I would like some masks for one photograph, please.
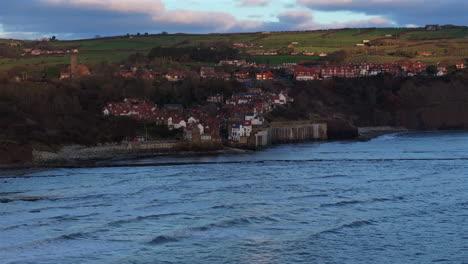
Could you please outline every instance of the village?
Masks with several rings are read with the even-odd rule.
[[[335,78],[351,78],[368,77],[382,75],[391,75],[395,77],[412,77],[418,75],[425,75],[444,76],[448,74],[451,68],[455,70],[465,69],[466,65],[462,61],[453,65],[441,63],[437,65],[431,65],[421,62],[411,62],[407,61],[401,62],[371,63],[362,62],[360,63],[329,63],[329,62],[309,64],[287,63],[276,65],[251,63],[246,60],[222,60],[218,64],[211,66],[202,66],[187,70],[170,70],[165,73],[154,71],[150,69],[138,67],[128,67],[122,64],[118,71],[114,72],[114,77],[131,78],[139,78],[149,80],[153,80],[159,78],[164,78],[170,81],[175,82],[183,80],[190,74],[194,74],[204,79],[218,79],[229,80],[234,79],[241,82],[252,81],[260,81],[285,79],[289,80],[302,81],[324,80]],[[71,67],[66,71],[61,73],[60,79],[71,78]],[[90,75],[91,71],[84,65],[79,65],[84,75]],[[72,56],[72,60],[76,60],[76,56]]]
[[[268,146],[268,125],[263,116],[272,111],[275,107],[289,103],[293,100],[285,93],[276,94],[264,92],[259,88],[252,88],[247,92],[234,94],[229,98],[225,99],[223,95],[215,95],[208,97],[205,105],[193,108],[185,108],[178,104],[169,104],[159,107],[155,104],[139,98],[127,98],[122,102],[113,102],[106,105],[103,110],[103,116],[124,116],[144,121],[151,121],[158,125],[164,126],[171,130],[178,130],[183,132],[183,141],[200,146],[218,146],[224,144],[237,147],[252,148]],[[142,142],[151,140],[147,135],[140,135],[135,138],[127,140]]]
[[[122,65],[113,74],[114,78],[154,80],[162,78],[170,82],[177,82],[182,81],[190,75],[203,79],[214,79],[226,81],[235,80],[247,88],[247,92],[235,93],[228,97],[223,94],[213,94],[207,97],[204,104],[196,107],[186,108],[181,104],[171,104],[157,105],[147,100],[140,98],[127,98],[120,102],[109,102],[102,111],[104,116],[124,116],[139,120],[153,123],[171,130],[181,131],[183,141],[198,146],[220,146],[224,145],[242,148],[252,148],[265,147],[271,143],[271,131],[265,117],[278,106],[285,105],[293,101],[286,91],[278,93],[267,92],[256,86],[264,82],[273,81],[286,81],[290,82],[317,81],[335,78],[353,78],[374,76],[385,74],[402,77],[409,77],[426,74],[428,66],[422,62],[370,63],[317,64],[310,66],[291,63],[280,65],[261,65],[242,60],[223,60],[213,66],[201,66],[192,70],[170,70],[165,73],[135,66],[131,67]],[[78,64],[77,56],[72,56],[70,65],[66,71],[61,73],[60,79],[77,78],[91,76],[91,71],[87,66]],[[125,141],[143,142],[152,141],[151,137],[143,134]],[[440,76],[447,74],[447,67],[439,66],[436,70],[435,75]],[[325,139],[326,135],[317,132],[308,139]],[[466,66],[462,63],[453,66],[461,70]]]

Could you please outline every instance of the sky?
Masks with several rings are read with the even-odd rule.
[[[451,24],[468,26],[468,0],[2,0],[0,7],[0,38],[34,39],[45,37],[55,36],[60,39],[69,39],[90,38],[97,35],[104,36],[143,33],[159,33],[164,31],[171,33],[211,33],[303,30],[325,29],[351,27],[416,27],[428,24]]]

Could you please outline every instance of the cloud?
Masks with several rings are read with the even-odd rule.
[[[43,3],[47,5],[58,6],[67,6],[79,8],[82,7],[93,9],[97,9],[113,11],[121,12],[126,13],[156,13],[160,12],[164,10],[164,4],[159,0],[97,0],[39,0]]]
[[[313,20],[312,12],[305,10],[291,10],[293,11],[288,11],[281,13],[278,17],[279,21],[284,23],[293,24],[300,24],[309,22]]]
[[[70,38],[70,33],[74,34],[74,38],[91,37],[95,35],[119,35],[128,33],[145,32],[157,33],[163,31],[172,32],[201,33],[251,31],[256,30],[262,26],[261,22],[242,20],[226,12],[199,11],[184,9],[167,9],[162,0],[30,0],[26,5],[21,1],[8,1],[2,4],[0,11],[0,22],[4,27],[4,35],[12,35],[20,37],[37,35],[41,36],[54,34],[61,38]],[[24,32],[33,32],[28,35]]]
[[[232,14],[221,12],[196,11],[190,10],[167,10],[161,0],[41,0],[43,3],[54,6],[81,8],[95,10],[112,11],[124,14],[140,14],[145,16],[154,23],[168,27],[186,26],[190,28],[194,27],[208,30],[221,31],[226,31],[234,29],[247,29],[250,27],[238,20]]]
[[[276,6],[265,0],[236,0],[234,5],[243,5],[229,10],[213,11],[202,11],[189,9],[196,4],[174,5],[166,5],[167,0],[17,0],[15,1],[3,1],[0,10],[0,23],[3,27],[3,36],[27,38],[55,35],[59,38],[87,38],[96,35],[107,36],[141,32],[156,33],[164,31],[172,33],[182,32],[191,33],[304,30],[350,27],[412,26],[428,24],[467,24],[466,17],[468,1],[464,0],[303,0],[288,0],[288,8],[276,1]],[[363,13],[371,18],[325,23],[321,22],[314,18],[314,11],[339,11],[345,10],[361,18]],[[240,19],[240,10],[266,4],[270,7],[263,7],[256,13],[245,14],[245,19]],[[197,6],[204,2],[198,1]]]
[[[442,24],[450,23],[462,25],[467,24],[466,15],[468,12],[468,1],[464,0],[374,0],[296,0],[297,4],[307,7],[313,10],[330,11],[348,11],[364,13],[370,15],[376,15],[388,17],[402,25],[409,24],[420,24],[420,25],[437,23]]]
[[[259,6],[264,6],[268,5],[269,1],[270,0],[239,0],[239,5],[242,6],[246,7]]]
[[[271,30],[304,30],[327,29],[337,28],[358,27],[376,27],[391,26],[394,22],[384,17],[373,17],[369,19],[355,20],[351,20],[344,22],[321,23],[315,20],[312,11],[306,10],[289,10],[291,11],[286,11],[278,15],[278,22],[269,23],[264,26]]]

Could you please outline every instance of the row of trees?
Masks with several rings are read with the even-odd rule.
[[[177,61],[186,61],[209,62],[217,62],[224,59],[234,59],[238,58],[238,50],[232,48],[227,45],[219,45],[214,47],[202,47],[204,46],[196,47],[156,47],[151,50],[148,55],[148,59],[163,58],[161,57],[171,58]]]

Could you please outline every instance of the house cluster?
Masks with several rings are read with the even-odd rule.
[[[79,49],[65,49],[67,50],[62,49],[50,50],[40,49],[24,48],[22,53],[21,56],[25,56],[29,55],[34,56],[48,55],[63,54],[74,54],[79,53]]]
[[[251,88],[247,93],[235,93],[225,101],[222,95],[216,95],[210,96],[207,100],[208,104],[193,108],[185,109],[180,105],[165,105],[161,108],[154,104],[142,99],[136,98],[127,98],[122,102],[108,104],[102,109],[104,116],[124,116],[140,120],[152,121],[159,125],[165,125],[169,130],[178,129],[183,131],[183,136],[185,141],[195,144],[220,144],[223,140],[228,143],[235,145],[245,145],[254,144],[255,134],[262,133],[266,127],[264,115],[272,111],[275,106],[286,104],[292,100],[284,93],[276,94],[263,92],[260,88]]]
[[[238,93],[234,94],[228,99],[222,107],[225,127],[227,128],[227,139],[230,144],[239,145],[256,145],[255,140],[256,139],[255,135],[262,133],[266,130],[264,115],[270,112],[278,105],[284,105],[291,101],[287,94],[283,93],[277,94],[263,92],[260,88],[252,88],[246,93]]]
[[[299,55],[310,56],[327,57],[328,55],[327,53],[321,52],[319,53],[306,51],[302,52],[295,51],[291,51],[290,53],[289,51],[289,55],[294,55],[292,56]],[[250,52],[249,55],[254,56],[273,56],[278,55],[280,54],[276,51],[267,51],[263,52]],[[284,53],[283,54],[284,56]]]
[[[436,25],[426,25],[425,28],[426,31],[438,31],[442,30],[442,27],[440,25],[434,24]]]
[[[145,79],[154,79],[158,77],[163,77],[170,81],[174,82],[184,80],[189,74],[196,75],[203,79],[236,80],[242,82],[275,80],[281,77],[292,77],[298,81],[303,81],[320,80],[334,78],[352,78],[372,76],[376,76],[380,74],[390,74],[396,76],[406,76],[411,77],[423,73],[427,68],[427,64],[420,62],[371,63],[353,63],[331,64],[319,64],[312,67],[307,67],[293,63],[288,63],[280,65],[247,64],[244,60],[223,60],[216,67],[208,66],[204,66],[200,67],[198,72],[192,71],[179,71],[171,70],[167,74],[157,73],[150,70],[138,69],[135,67],[128,69],[122,69],[113,75],[125,78],[133,78],[139,76]],[[437,73],[438,76],[442,76],[448,73],[447,67],[438,66]],[[455,68],[462,69],[465,67],[463,63],[457,63]],[[208,101],[217,102],[218,98],[208,98]],[[229,68],[223,67],[227,65],[231,66]],[[282,73],[277,72],[284,70]]]
[[[113,103],[109,103],[104,108],[102,113],[106,116],[124,116],[136,119],[154,122],[159,125],[164,125],[170,130],[178,129],[183,130],[184,140],[198,144],[217,143],[221,142],[219,121],[216,115],[216,111],[209,107],[202,107],[187,109],[183,109],[182,105],[165,105],[162,109],[156,105],[145,100],[137,98],[126,98],[123,102]]]
[[[331,65],[320,67],[310,68],[299,66],[294,69],[294,76],[297,81],[305,81],[327,79],[335,77],[346,78],[352,78],[370,76],[375,76],[384,73],[396,75],[400,75],[413,76],[422,72],[426,69],[427,65],[420,62],[399,62],[397,63],[350,63],[335,65]]]

